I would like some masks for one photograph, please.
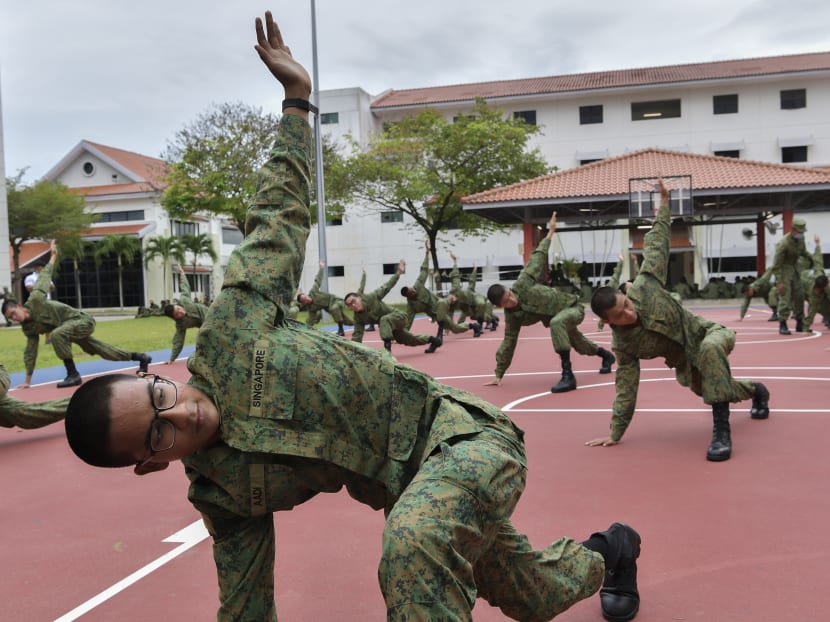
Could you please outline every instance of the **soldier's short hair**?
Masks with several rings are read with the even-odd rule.
[[[168,304],[164,306],[163,311],[164,314],[172,319],[175,319],[173,314],[175,309],[175,305],[171,304]]]
[[[492,285],[488,288],[487,295],[488,300],[493,304],[499,307],[507,289],[502,285],[497,283]]]
[[[607,320],[607,311],[613,308],[617,303],[617,295],[620,291],[614,287],[604,286],[597,289],[591,299],[591,308],[594,313],[603,320]]]
[[[825,275],[820,275],[815,279],[814,286],[816,288],[824,289],[828,284],[828,277]]]

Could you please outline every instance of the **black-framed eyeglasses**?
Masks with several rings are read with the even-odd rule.
[[[151,452],[150,458],[161,452],[171,449],[175,445],[176,429],[172,422],[160,417],[160,413],[172,409],[177,403],[177,387],[173,382],[154,374],[146,374],[142,377],[149,379],[152,376],[152,383],[148,384],[151,404],[154,410],[154,417],[147,432],[146,445]]]

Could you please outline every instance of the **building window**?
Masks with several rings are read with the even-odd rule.
[[[713,114],[732,114],[738,112],[738,94],[730,94],[728,95],[717,95],[713,96]]]
[[[498,265],[499,280],[513,280],[517,279],[524,267],[523,265]]]
[[[536,110],[530,110],[528,111],[517,111],[513,113],[513,119],[523,119],[527,125],[536,125]]]
[[[243,241],[244,237],[241,231],[236,227],[222,227],[222,244],[237,245]]]
[[[672,100],[666,100],[643,102],[633,102],[631,105],[631,113],[632,121],[661,119],[668,118],[677,118],[681,116],[681,99],[674,99]]]
[[[327,275],[330,277],[343,277],[345,274],[344,266],[327,266]]]
[[[185,222],[173,220],[171,224],[172,235],[176,237],[180,237],[184,235],[198,235],[198,228],[196,223],[192,222]]]
[[[90,161],[85,161],[82,166],[82,171],[85,176],[91,176],[95,173],[95,168],[94,164]]]
[[[394,263],[387,263],[383,264],[383,275],[391,275],[397,273],[399,265],[399,261]]]
[[[593,162],[601,161],[603,159],[601,158],[589,158],[585,159],[580,159],[579,162],[580,165],[584,165],[589,164]]]
[[[781,159],[782,163],[796,163],[807,162],[808,158],[808,146],[790,146],[790,147],[781,147]]]
[[[320,121],[321,125],[332,124],[339,124],[339,112],[334,112],[332,113],[324,113],[320,114]]]
[[[580,124],[598,124],[603,123],[603,105],[589,105],[587,106],[580,106],[579,109]]]
[[[144,220],[144,210],[125,210],[127,211],[101,213],[97,222],[101,223],[131,221],[139,221]]]
[[[403,223],[403,212],[395,210],[396,211],[385,211],[380,213],[381,219],[381,223]]]
[[[716,156],[733,158],[740,159],[740,150],[717,150],[712,153]]]
[[[782,110],[806,108],[806,89],[793,89],[791,90],[784,90],[780,91],[780,106]]]

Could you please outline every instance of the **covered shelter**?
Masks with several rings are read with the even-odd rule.
[[[622,229],[627,235],[624,253],[642,248],[642,235],[650,219],[643,214],[642,180],[658,177],[688,179],[686,189],[672,195],[673,230],[671,251],[695,253],[693,227],[721,224],[746,223],[753,225],[757,248],[757,271],[762,274],[765,269],[765,222],[777,215],[783,216],[784,232],[789,231],[793,213],[830,212],[830,169],[763,162],[648,148],[510,185],[462,197],[463,209],[505,225],[522,224],[524,231],[524,255],[526,260],[538,242],[552,211],[556,211],[560,231]]]

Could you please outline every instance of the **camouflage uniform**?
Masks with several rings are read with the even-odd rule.
[[[359,312],[354,312],[354,327],[351,340],[362,343],[365,328],[367,324],[379,324],[381,337],[384,342],[389,342],[394,339],[398,343],[409,346],[418,346],[430,343],[430,336],[421,334],[413,334],[407,329],[408,319],[405,313],[386,304],[382,300],[391,290],[399,280],[400,275],[396,272],[386,283],[372,292],[360,295],[365,309]]]
[[[175,320],[176,331],[173,338],[171,354],[169,360],[171,363],[175,361],[183,349],[187,329],[201,327],[204,321],[208,308],[207,306],[193,301],[188,281],[185,275],[181,275],[180,282],[180,293],[179,304],[184,310],[186,315],[183,318]]]
[[[423,313],[439,324],[440,329],[446,328],[454,333],[460,333],[467,332],[471,327],[466,323],[456,323],[453,319],[448,300],[435,295],[425,286],[429,273],[429,254],[426,254],[421,266],[419,277],[411,288],[416,292],[416,298],[407,300],[407,327],[411,326],[417,313]]]
[[[188,366],[193,375],[189,382],[213,398],[220,413],[222,443],[183,460],[190,483],[189,499],[200,512],[213,538],[221,604],[218,621],[275,621],[274,586],[275,533],[272,511],[288,510],[322,492],[336,492],[345,487],[354,499],[386,513],[379,577],[390,620],[469,620],[475,599],[479,595],[517,619],[547,619],[597,590],[604,579],[603,557],[567,538],[534,552],[525,537],[515,531],[509,519],[524,486],[526,470],[521,431],[495,407],[476,396],[443,385],[424,374],[371,349],[285,319],[285,313],[299,281],[310,224],[308,208],[312,133],[306,121],[284,114],[270,159],[260,174],[259,190],[248,213],[245,240],[233,251],[217,303],[211,306]]]
[[[456,305],[460,313],[459,322],[464,321],[468,316],[483,325],[490,325],[491,330],[495,330],[498,324],[498,319],[495,314],[492,303],[483,295],[476,293],[475,289],[477,280],[475,269],[468,276],[466,289],[462,288],[461,274],[455,261],[450,275],[451,281],[451,288],[450,293],[456,297]]]
[[[512,361],[521,327],[541,322],[550,329],[551,338],[555,351],[560,354],[569,353],[571,348],[584,355],[601,355],[600,348],[581,333],[578,328],[585,315],[584,308],[577,295],[564,292],[540,283],[547,260],[550,239],[544,238],[534,251],[512,288],[519,301],[519,306],[513,309],[505,309],[505,332],[503,341],[496,353],[496,365],[495,374],[497,378],[502,378]]]
[[[816,314],[821,314],[826,322],[830,315],[830,292],[828,287],[821,289],[818,293],[815,291],[814,284],[816,277],[826,274],[824,268],[824,263],[820,245],[817,244],[813,254],[813,269],[802,273],[803,286],[808,293],[808,311],[803,324],[803,332],[810,332]]]
[[[803,239],[798,240],[794,238],[792,232],[785,235],[777,244],[773,264],[771,269],[777,285],[783,284],[785,290],[779,293],[777,315],[780,322],[785,323],[789,318],[791,313],[800,325],[804,315],[804,290],[797,265],[799,257],[803,257],[809,261],[811,259]]]
[[[755,393],[755,386],[752,382],[735,380],[731,374],[728,357],[735,344],[735,333],[719,324],[704,319],[691,313],[665,289],[670,247],[670,218],[668,204],[660,207],[652,229],[645,236],[642,268],[626,293],[638,313],[639,323],[632,326],[612,326],[612,347],[617,357],[616,386],[616,397],[613,405],[610,437],[617,442],[622,438],[634,414],[640,377],[640,360],[663,357],[667,366],[674,369],[678,382],[703,397],[705,404],[736,402],[751,398]]]
[[[342,330],[343,324],[353,324],[345,312],[345,305],[343,299],[330,293],[320,290],[325,267],[321,267],[316,277],[312,287],[308,294],[312,301],[309,305],[301,306],[301,310],[309,311],[305,325],[313,326],[321,321],[322,317],[322,311],[327,311]]]
[[[24,350],[24,362],[27,375],[31,376],[35,367],[38,351],[39,335],[51,332],[51,344],[58,358],[63,361],[73,358],[71,343],[76,343],[86,353],[100,356],[106,360],[125,361],[134,360],[131,353],[98,340],[92,336],[95,326],[95,321],[93,317],[82,311],[60,302],[47,299],[53,267],[50,263],[40,273],[33,290],[24,306],[31,313],[31,319],[21,323],[22,330],[28,341]]]
[[[755,296],[762,297],[773,312],[773,318],[770,320],[777,320],[777,314],[778,294],[777,289],[771,281],[772,274],[772,269],[768,269],[765,273],[751,284],[749,286],[754,292]],[[740,312],[740,318],[743,319],[747,312],[752,299],[746,295],[742,301]]]
[[[65,418],[69,398],[64,398],[36,403],[22,401],[7,395],[10,385],[10,376],[4,365],[0,362],[0,427],[18,427],[28,429],[39,428],[61,420]]]

